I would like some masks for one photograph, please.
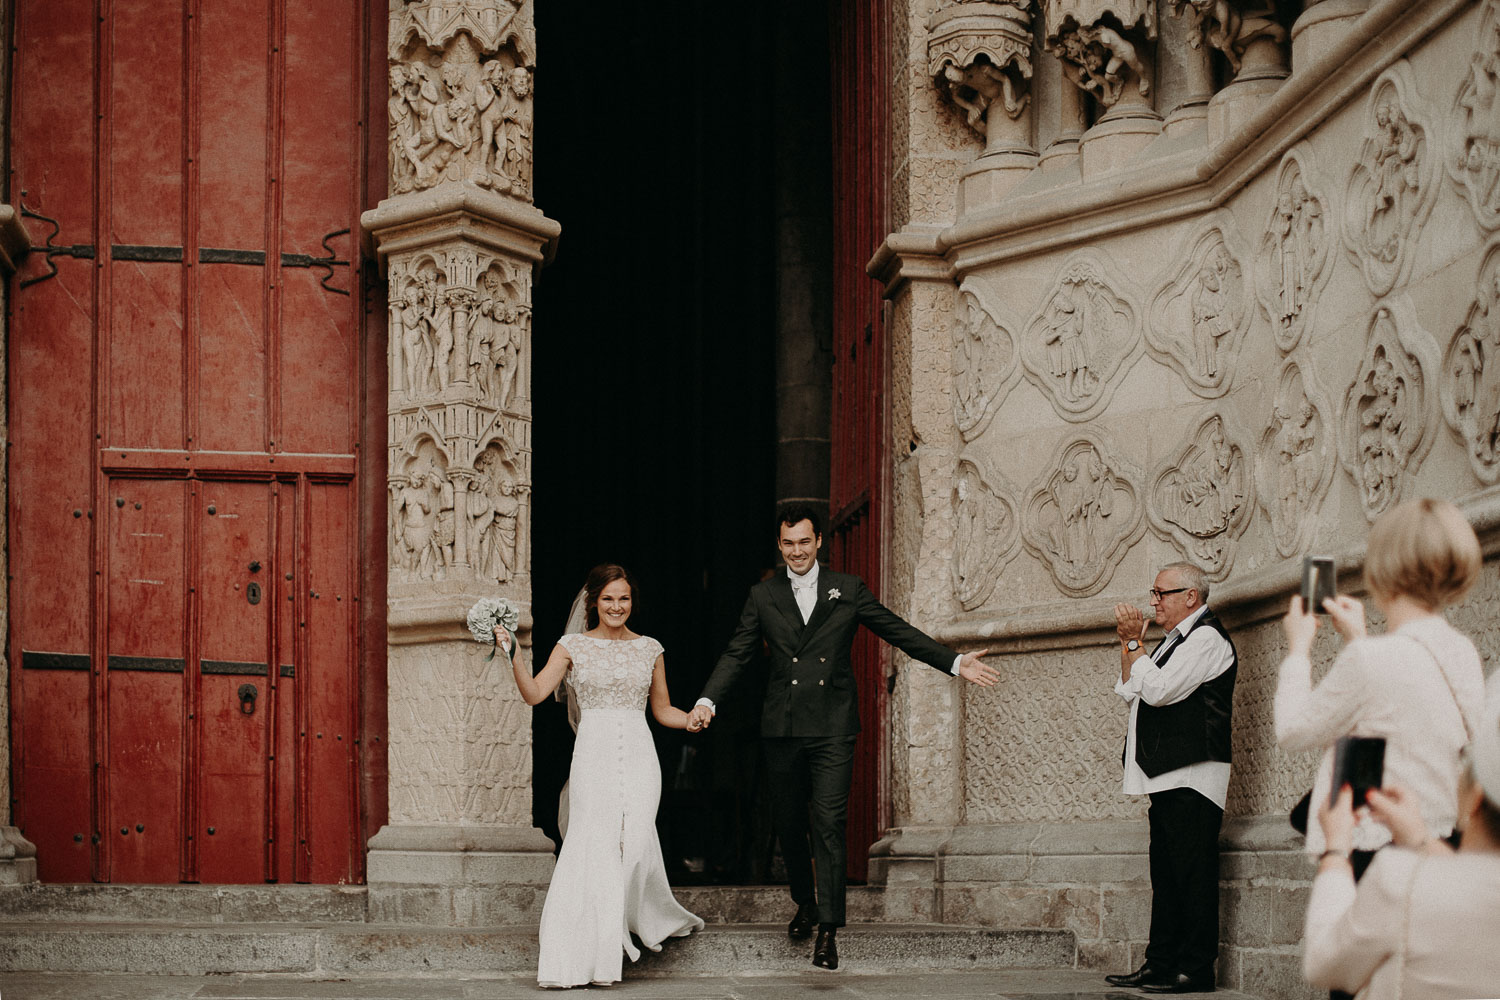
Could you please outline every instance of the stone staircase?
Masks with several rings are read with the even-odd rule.
[[[481,927],[458,927],[371,921],[366,888],[329,886],[150,886],[33,884],[0,887],[0,971],[106,972],[203,975],[235,973],[408,974],[429,972],[496,973],[534,971],[538,951],[534,923]],[[879,887],[853,887],[850,892],[850,925],[840,933],[840,952],[845,964],[865,970],[949,970],[987,968],[1062,969],[1075,967],[1076,945],[1071,931],[875,923],[881,908]],[[668,942],[659,954],[645,954],[632,974],[658,974],[801,971],[808,967],[811,943],[787,941],[784,928],[790,906],[781,887],[683,887],[675,890],[680,901],[710,924],[703,933]]]

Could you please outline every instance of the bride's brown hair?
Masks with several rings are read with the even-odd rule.
[[[604,563],[596,566],[589,572],[585,585],[585,620],[587,629],[596,628],[599,624],[597,605],[602,590],[610,583],[617,580],[624,580],[630,588],[632,606],[637,602],[637,587],[634,579],[625,567],[611,563]]]

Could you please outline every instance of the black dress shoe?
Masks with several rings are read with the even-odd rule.
[[[805,940],[811,936],[816,923],[816,908],[809,904],[802,904],[786,929],[790,940]]]
[[[1105,976],[1105,980],[1112,985],[1130,988],[1134,988],[1149,984],[1166,983],[1171,977],[1171,973],[1164,969],[1153,965],[1148,961],[1132,973],[1124,974],[1114,974]]]
[[[1194,978],[1182,973],[1175,973],[1167,977],[1165,981],[1149,984],[1143,984],[1140,988],[1144,993],[1160,994],[1211,993],[1217,989],[1212,976]]]
[[[831,971],[837,970],[839,962],[836,940],[836,931],[832,929],[819,929],[812,958],[812,965]]]

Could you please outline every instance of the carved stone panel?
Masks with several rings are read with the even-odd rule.
[[[1371,317],[1357,378],[1345,395],[1341,420],[1340,455],[1342,464],[1358,486],[1365,513],[1371,521],[1400,501],[1431,445],[1438,416],[1437,390],[1432,381],[1441,359],[1434,339],[1420,325],[1410,300],[1403,296],[1379,303]]]
[[[1284,353],[1294,350],[1311,327],[1317,301],[1332,272],[1332,250],[1336,236],[1333,209],[1321,181],[1311,147],[1303,143],[1286,152],[1278,169],[1274,200],[1258,249],[1256,290],[1261,307],[1270,320],[1277,347]]]
[[[1012,323],[996,320],[996,314],[983,304],[975,287],[967,286],[960,291],[953,322],[953,357],[954,411],[956,426],[966,441],[983,432],[995,410],[1020,376]]]
[[[982,472],[977,461],[967,457],[960,460],[955,475],[952,497],[955,528],[954,548],[951,566],[954,593],[961,607],[967,611],[982,607],[990,596],[1005,566],[1016,555],[1020,540],[1019,503],[1013,490],[998,474]]]
[[[1500,0],[1484,0],[1478,35],[1468,69],[1458,89],[1450,117],[1452,133],[1446,160],[1449,174],[1467,199],[1480,226],[1490,232],[1500,227]]]
[[[1141,351],[1140,311],[1125,281],[1103,255],[1089,248],[1075,253],[1062,265],[1021,337],[1021,359],[1028,377],[1045,393],[1060,416],[1076,423],[1094,418],[1106,408],[1120,380]]]
[[[1151,300],[1145,334],[1148,349],[1161,361],[1175,369],[1196,393],[1213,399],[1228,391],[1242,339],[1248,330],[1252,313],[1248,260],[1228,215],[1214,217],[1204,229],[1187,235],[1169,259],[1176,262],[1159,285]]]
[[[1471,466],[1482,482],[1492,484],[1500,479],[1500,243],[1492,243],[1480,266],[1477,293],[1466,319],[1453,338],[1444,359],[1441,398],[1445,418],[1449,426],[1462,440]]]
[[[392,579],[398,581],[445,580],[453,569],[455,533],[455,487],[449,476],[449,457],[438,441],[428,435],[417,435],[409,442],[401,462],[393,463],[388,477],[389,499],[389,552]]]
[[[1184,445],[1151,478],[1147,507],[1152,528],[1163,537],[1173,541],[1191,561],[1200,566],[1212,580],[1224,580],[1232,566],[1239,538],[1250,522],[1255,505],[1252,458],[1248,449],[1234,436],[1222,411],[1215,409],[1198,421]]]
[[[1270,522],[1278,553],[1286,558],[1306,553],[1314,543],[1320,507],[1331,483],[1337,460],[1331,407],[1316,383],[1312,368],[1303,369],[1296,359],[1287,359],[1280,372],[1269,424],[1260,439],[1256,459],[1257,497]]]
[[[1382,73],[1370,90],[1367,108],[1372,134],[1365,139],[1357,161],[1348,178],[1343,215],[1343,238],[1348,251],[1354,256],[1372,293],[1379,297],[1388,293],[1407,277],[1413,258],[1413,248],[1437,194],[1440,153],[1433,130],[1435,117],[1418,95],[1412,66],[1403,59]]]
[[[534,39],[530,3],[518,4],[503,0],[420,0],[391,5],[389,31],[390,58],[388,107],[390,182],[393,195],[429,188],[445,181],[469,181],[515,198],[531,201]]]
[[[1144,511],[1139,492],[1140,471],[1097,430],[1080,433],[1062,448],[1054,461],[1027,490],[1022,519],[1022,539],[1026,546],[1049,569],[1060,592],[1072,597],[1085,597],[1103,591],[1120,559],[1144,531]]]

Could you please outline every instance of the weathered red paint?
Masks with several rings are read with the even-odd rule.
[[[364,415],[368,358],[383,352],[364,343],[366,306],[356,238],[359,212],[383,192],[368,179],[370,78],[380,20],[358,2],[19,0],[13,68],[13,194],[28,211],[57,221],[51,244],[91,248],[91,254],[34,255],[11,285],[10,413],[11,691],[15,821],[35,844],[44,881],[362,881],[364,843],[384,811],[362,797],[384,774],[383,750],[373,778],[362,755],[372,718],[363,700],[384,698],[383,670],[368,691],[361,657],[384,657],[367,611],[373,580],[381,576],[379,490],[362,481],[378,422]],[[330,248],[343,263],[329,271],[283,265],[283,255],[325,256]],[[46,245],[52,225],[27,217],[34,242]]]

